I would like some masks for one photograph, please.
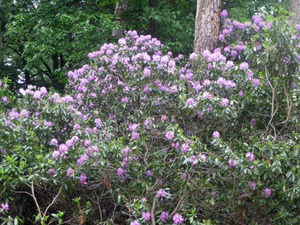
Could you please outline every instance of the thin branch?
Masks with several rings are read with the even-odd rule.
[[[157,197],[155,193],[154,195],[152,204],[151,213],[151,217],[152,225],[155,225],[155,218],[154,215],[155,217],[154,211],[155,213],[156,201],[156,197]]]
[[[35,196],[34,190],[33,179],[31,182],[31,188],[32,196],[38,209],[41,220],[42,225],[43,223],[44,216],[42,216],[42,212],[41,211],[38,203]]]
[[[171,214],[170,217],[173,217],[174,213],[175,214],[183,200],[186,195],[188,194],[187,187],[186,187],[183,192],[183,194],[177,204],[175,208]]]
[[[50,205],[49,204],[45,211],[44,215],[46,215],[46,214],[48,210],[56,201],[58,197],[59,196],[63,186],[63,184],[62,184],[59,190],[57,195],[55,196]]]

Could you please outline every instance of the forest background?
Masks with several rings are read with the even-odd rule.
[[[223,0],[137,0],[95,0],[22,0],[18,1],[0,0],[0,95],[1,99],[0,138],[0,220],[2,224],[153,224],[299,224],[300,220],[300,144],[299,109],[300,87],[299,65],[300,61],[300,6],[297,0]],[[200,10],[206,11],[202,16],[197,16]]]
[[[137,30],[139,34],[149,34],[163,42],[174,55],[182,54],[188,55],[194,51],[195,20],[197,0],[170,0],[125,1],[125,10],[117,10],[120,4],[118,0],[64,1],[33,1],[27,0],[15,1],[1,0],[0,7],[1,16],[0,21],[0,79],[7,78],[11,81],[10,88],[15,94],[20,95],[20,89],[26,89],[28,85],[51,87],[62,93],[67,80],[66,73],[88,62],[87,54],[98,49],[105,43],[116,42],[120,36],[113,35],[113,30],[121,29],[120,25],[126,30]],[[260,11],[267,11],[273,7],[281,7],[289,8],[289,0],[263,0],[249,1],[237,0],[222,1],[222,9],[227,9],[231,19],[244,22]]]

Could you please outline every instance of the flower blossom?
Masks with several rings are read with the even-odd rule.
[[[130,124],[129,126],[129,130],[133,132],[134,131],[138,128],[140,124]]]
[[[126,45],[126,39],[124,38],[120,38],[118,41],[119,44],[122,45]]]
[[[48,95],[46,94],[48,93],[46,88],[45,87],[41,87],[40,89],[40,93],[44,95]]]
[[[52,122],[50,121],[46,121],[44,122],[45,126],[47,126],[51,127],[52,126]]]
[[[128,172],[128,171],[122,168],[119,168],[117,172],[118,176],[124,176],[122,175],[126,172]]]
[[[195,53],[192,53],[189,58],[192,60],[195,59],[199,58],[197,57],[199,56]]]
[[[149,170],[145,173],[149,176],[153,176],[153,172],[150,170]]]
[[[87,184],[86,180],[86,176],[83,172],[80,176],[80,180],[81,184]]]
[[[214,138],[220,137],[220,135],[218,131],[214,131],[212,136],[214,140]]]
[[[162,222],[166,222],[167,219],[168,221],[169,216],[168,212],[162,211],[164,212],[162,212],[160,217]]]
[[[67,177],[69,178],[73,173],[74,175],[74,170],[72,168],[68,168],[67,173]]]
[[[206,162],[206,155],[204,154],[200,154],[198,155],[200,159],[204,162]]]
[[[165,136],[167,136],[165,137],[169,140],[172,140],[174,137],[174,132],[172,131],[168,131]]]
[[[237,161],[232,159],[231,157],[228,161],[229,167],[233,167],[237,165]]]
[[[128,97],[122,97],[121,102],[126,103],[128,103],[129,100]]]
[[[151,70],[147,67],[144,68],[144,73],[143,71],[144,75],[148,76],[151,75]]]
[[[49,174],[52,175],[56,173],[56,170],[52,168],[51,167],[48,171]]]
[[[165,190],[164,189],[160,189],[159,191],[158,189],[157,196],[158,197],[166,197],[167,194]]]
[[[222,98],[221,102],[220,103],[221,106],[224,106],[228,104],[229,102],[230,101],[226,98]]]
[[[150,212],[144,212],[143,211],[142,216],[145,221],[149,221],[151,217],[151,216]]]
[[[3,203],[2,202],[1,207],[3,210],[8,210],[9,208],[9,207],[8,203]]]
[[[59,151],[53,151],[52,156],[53,158],[57,158],[60,154]]]
[[[194,161],[198,158],[195,156],[191,156],[190,158],[189,156],[189,161],[190,161],[192,166],[195,165]]]
[[[233,50],[231,52],[231,56],[234,57],[238,56],[237,55],[237,51]]]
[[[188,98],[186,102],[188,103],[186,104],[193,105],[191,106],[195,105],[196,101],[192,98]]]
[[[246,158],[250,160],[248,161],[252,161],[250,162],[254,161],[255,156],[254,155],[252,152],[247,152],[246,154]]]
[[[138,140],[140,139],[140,137],[139,133],[135,132],[132,133],[132,138]]]
[[[57,145],[58,144],[58,140],[54,138],[50,141],[51,146],[52,145]]]
[[[174,85],[170,87],[170,92],[173,93],[178,92],[178,88]]]
[[[186,154],[188,151],[189,147],[188,143],[183,143],[181,146],[181,151],[184,151]]]
[[[227,61],[225,68],[225,70],[227,70],[234,66],[234,62],[232,61]]]
[[[228,14],[227,10],[224,10],[220,13],[221,17],[226,18]]]
[[[256,183],[250,182],[248,182],[248,186],[252,189],[254,188],[255,184]]]
[[[175,67],[176,63],[172,60],[168,62],[168,65],[170,68]]]
[[[63,144],[60,144],[59,147],[59,151],[60,153],[64,153],[64,152],[68,151],[68,149],[67,145]]]
[[[266,193],[267,197],[270,197],[271,193],[271,189],[269,188],[265,188],[265,195]]]
[[[135,220],[131,222],[130,225],[140,225],[140,223],[136,220]]]
[[[259,86],[260,82],[259,79],[254,78],[252,81],[253,84],[257,86]]]
[[[176,214],[173,216],[173,220],[175,224],[181,224],[184,220],[185,219],[181,216],[183,215],[177,214]]]
[[[239,67],[241,68],[239,69],[248,69],[249,68],[249,64],[246,62],[242,62],[244,63],[241,63]]]
[[[101,129],[101,126],[102,122],[100,118],[97,118],[94,120],[96,127],[100,127]]]
[[[8,97],[6,96],[2,96],[2,101],[7,102],[8,101]]]

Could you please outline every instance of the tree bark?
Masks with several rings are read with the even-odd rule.
[[[197,0],[197,8],[195,26],[194,50],[195,53],[200,54],[207,50],[213,51],[217,46],[218,42],[217,37],[219,33],[220,23],[221,0]]]
[[[128,0],[125,0],[118,3],[117,2],[114,13],[118,22],[117,21],[118,25],[122,28],[115,30],[112,31],[112,36],[115,36],[120,38],[124,36],[123,33],[123,29],[125,22],[125,21],[121,19],[120,14],[121,16],[122,12],[126,11],[128,4]]]
[[[149,34],[153,37],[155,34],[157,30],[157,24],[156,22],[152,17],[149,21]],[[157,0],[149,0],[149,7],[151,7],[156,8],[157,6]]]
[[[300,1],[298,0],[290,0],[289,3],[289,5],[290,11],[294,13],[294,17],[293,15],[292,18],[291,17],[293,23],[296,25],[296,24],[300,24]]]

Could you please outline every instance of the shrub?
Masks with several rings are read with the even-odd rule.
[[[226,223],[246,223],[256,224],[279,223],[297,224],[299,220],[299,155],[297,102],[292,99],[298,96],[298,47],[299,39],[294,27],[286,24],[286,19],[255,15],[253,23],[244,24],[226,19],[221,38],[225,45],[213,52],[206,51],[201,55],[191,54],[190,59],[186,59],[181,55],[175,57],[156,39],[129,31],[126,37],[119,40],[118,44],[105,44],[96,52],[89,53],[91,64],[68,73],[68,90],[65,96],[54,93],[48,94],[45,88],[28,87],[25,96],[12,108],[3,107],[1,122],[1,162],[2,202],[11,206],[8,212],[4,206],[2,212],[13,216],[5,218],[9,223],[15,215],[22,218],[21,211],[15,204],[18,195],[26,193],[34,199],[33,204],[39,209],[34,218],[31,214],[31,221],[46,223],[78,220],[82,224],[116,224],[156,224],[173,223],[177,224]]]

